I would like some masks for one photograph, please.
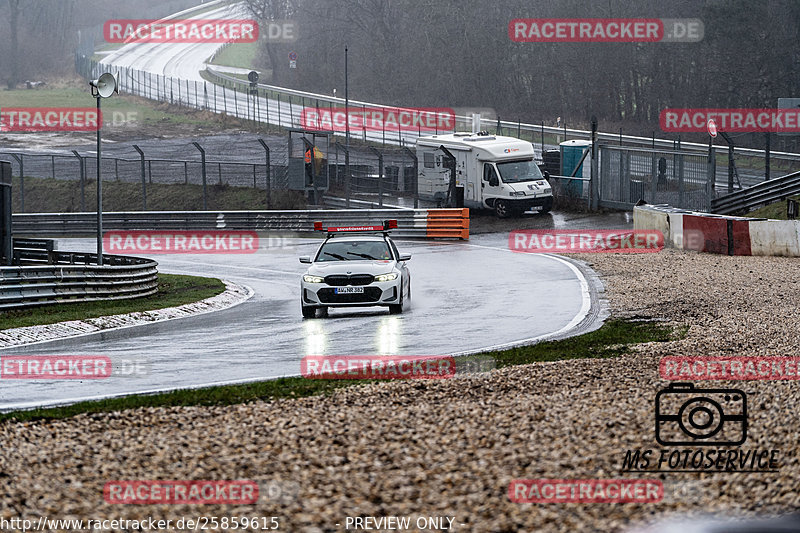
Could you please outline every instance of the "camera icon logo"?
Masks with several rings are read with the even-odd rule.
[[[674,383],[658,392],[655,399],[656,440],[660,445],[734,446],[743,444],[747,437],[747,407],[746,394],[738,389],[697,389],[690,383]]]

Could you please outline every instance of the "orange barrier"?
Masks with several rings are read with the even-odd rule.
[[[467,240],[469,239],[469,208],[461,208],[459,209],[427,209],[427,232],[426,236],[430,238],[457,238]]]

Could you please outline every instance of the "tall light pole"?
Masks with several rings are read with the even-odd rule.
[[[101,166],[101,128],[102,124],[101,105],[101,98],[105,98],[111,96],[114,92],[118,92],[117,82],[114,76],[109,73],[104,73],[98,78],[89,82],[92,96],[96,98],[97,116],[97,141],[96,139],[97,164],[97,265],[103,265],[102,219],[102,189]]]
[[[346,44],[345,49],[345,100],[346,122],[346,145],[345,160],[347,180],[346,185],[346,208],[350,208],[350,195],[351,179],[349,159],[350,138],[349,121],[349,104],[348,81],[348,48]]]

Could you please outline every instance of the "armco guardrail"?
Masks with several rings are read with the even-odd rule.
[[[48,304],[82,301],[111,300],[148,296],[157,292],[157,262],[149,259],[127,256],[103,255],[105,265],[97,266],[97,254],[39,250],[15,250],[15,256],[23,265],[0,268],[0,309],[9,309]]]
[[[103,214],[103,226],[105,231],[146,230],[238,230],[312,233],[314,221],[321,221],[325,225],[366,225],[381,224],[384,219],[397,219],[399,229],[391,231],[394,236],[403,237],[469,239],[469,209],[344,209],[340,210],[234,211],[188,211],[108,212]],[[94,235],[96,230],[96,213],[52,213],[30,214],[13,214],[13,226],[16,235],[37,236],[71,236]]]
[[[792,195],[800,194],[800,171],[781,177],[769,180],[748,188],[712,200],[711,205],[713,213],[729,214],[748,211],[763,205],[783,200]]]

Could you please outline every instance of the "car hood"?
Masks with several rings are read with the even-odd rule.
[[[320,276],[322,277],[334,274],[363,274],[378,275],[388,273],[393,271],[396,265],[395,260],[380,260],[370,261],[366,260],[364,261],[341,261],[321,262],[312,264],[308,269],[307,274]]]
[[[522,191],[529,195],[535,193],[540,193],[551,186],[543,179],[543,180],[532,181],[516,183],[509,183],[507,184],[509,188],[516,192]]]

